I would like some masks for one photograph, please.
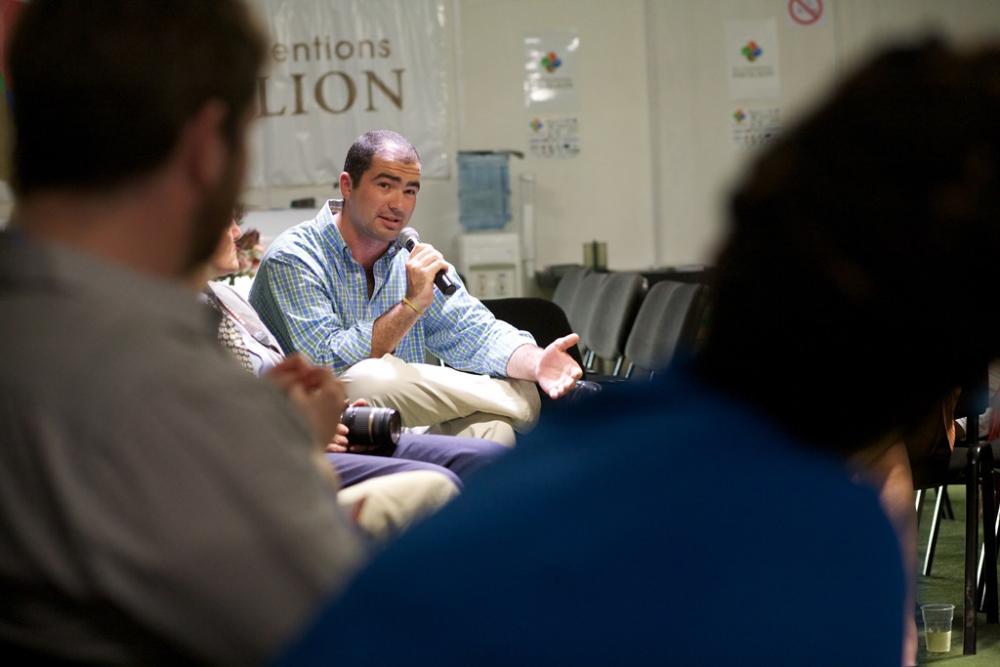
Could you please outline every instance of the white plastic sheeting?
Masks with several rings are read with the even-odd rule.
[[[448,178],[448,63],[445,0],[254,0],[258,13],[270,32],[266,75],[259,81],[257,93],[258,120],[252,135],[249,187],[333,184],[341,172],[346,151],[355,138],[369,129],[392,129],[406,136],[420,152],[424,177]]]

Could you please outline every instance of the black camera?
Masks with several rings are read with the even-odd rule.
[[[388,456],[393,454],[399,441],[401,429],[401,418],[398,410],[385,407],[348,407],[343,413],[341,421],[348,429],[349,450],[359,453]],[[351,449],[357,445],[357,450]]]

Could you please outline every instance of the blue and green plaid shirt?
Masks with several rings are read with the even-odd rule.
[[[339,210],[339,202],[331,199],[314,218],[279,234],[264,256],[250,292],[250,302],[287,352],[300,351],[317,364],[328,366],[339,373],[370,356],[373,321],[401,301],[407,289],[405,265],[409,252],[391,247],[374,265],[375,287],[370,301],[364,268],[354,260],[334,221],[334,211]],[[400,342],[394,354],[407,362],[423,362],[426,349],[456,369],[504,377],[510,355],[520,346],[534,341],[531,335],[496,319],[482,303],[468,293],[452,267],[448,273],[459,289],[448,298],[436,290],[433,303]]]

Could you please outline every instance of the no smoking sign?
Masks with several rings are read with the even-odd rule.
[[[809,26],[817,24],[823,16],[824,11],[823,0],[788,0],[788,16],[795,25],[804,26]]]

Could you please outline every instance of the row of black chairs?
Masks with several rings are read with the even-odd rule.
[[[679,351],[694,348],[707,310],[708,290],[705,285],[664,280],[649,288],[646,280],[641,274],[633,272],[595,272],[582,266],[568,272],[558,283],[552,299],[565,313],[572,329],[580,335],[585,367],[589,372],[597,371],[603,361],[614,378],[628,378],[639,372],[650,375],[668,365]]]
[[[642,376],[647,378],[669,365],[679,352],[694,348],[707,312],[708,288],[701,284],[663,280],[647,290],[647,282],[640,274],[632,272],[595,272],[580,266],[562,278],[551,301],[537,298],[507,298],[482,301],[496,317],[531,333],[542,347],[573,331],[580,335],[580,345],[570,349],[569,353],[587,372],[587,379],[610,381]],[[611,373],[602,375],[597,372],[606,366]]]

